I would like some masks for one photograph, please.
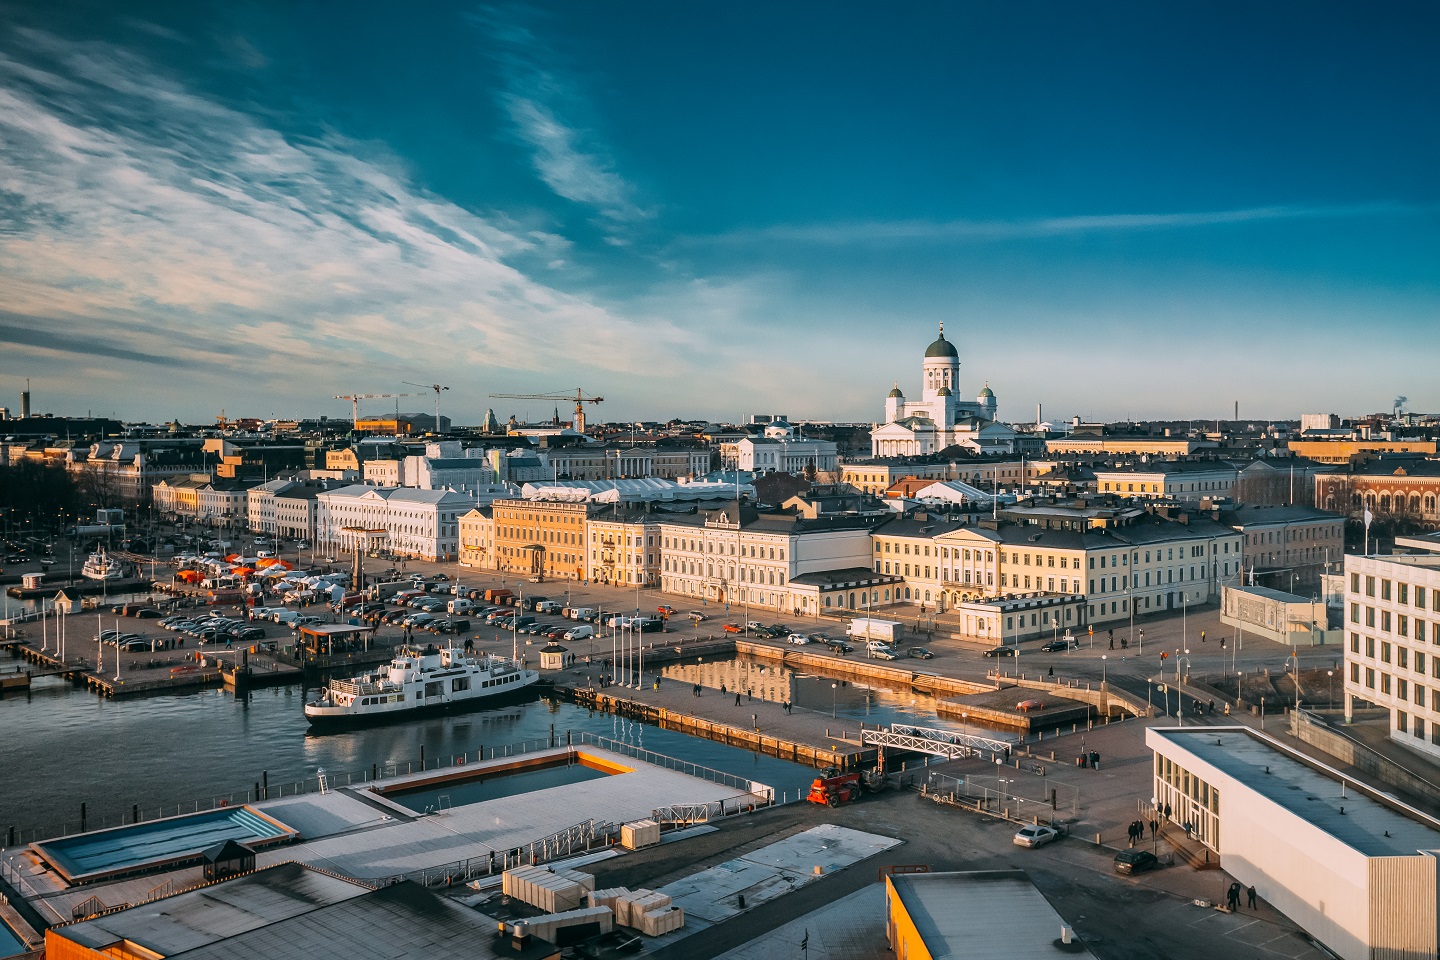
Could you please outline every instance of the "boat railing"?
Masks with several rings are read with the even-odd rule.
[[[385,685],[374,682],[332,679],[329,683],[329,689],[333,692],[348,694],[358,696],[378,694],[386,691]]]

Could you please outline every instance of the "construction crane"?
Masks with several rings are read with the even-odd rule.
[[[574,393],[522,394],[498,393],[488,394],[492,398],[564,401],[574,401],[575,405],[573,429],[582,434],[585,428],[585,416],[583,404],[603,402],[604,398],[599,396],[587,397],[580,388],[575,388]]]
[[[344,395],[337,395],[332,399],[349,400],[352,404],[352,428],[358,428],[358,401],[362,399],[394,398],[419,395],[404,393],[380,393],[382,394]]]
[[[437,384],[422,384],[410,382],[402,382],[408,385],[422,387],[434,392],[434,431],[437,435],[441,433],[440,422],[440,392],[449,390],[449,386],[444,386]]]

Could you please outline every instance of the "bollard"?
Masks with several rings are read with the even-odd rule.
[[[80,832],[86,832],[87,814],[87,802],[82,802],[80,806]]]
[[[139,815],[138,804],[132,804],[132,823],[139,823]]]
[[[268,771],[262,771],[262,799],[268,799]]]
[[[372,780],[378,779],[378,763],[372,762],[372,766],[371,777]]]
[[[425,748],[423,742],[420,746],[420,761],[422,772],[425,768]]]

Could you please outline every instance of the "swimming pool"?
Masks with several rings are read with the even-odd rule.
[[[445,774],[376,791],[387,799],[420,813],[427,813],[445,806],[461,806],[557,787],[596,780],[622,773],[629,773],[629,769],[591,757],[582,750],[568,750],[559,756],[523,757],[462,771],[448,770]]]
[[[298,832],[279,821],[248,806],[239,806],[124,826],[31,844],[31,848],[73,885],[129,873],[136,873],[195,859],[208,847],[232,839],[254,848],[293,839]]]

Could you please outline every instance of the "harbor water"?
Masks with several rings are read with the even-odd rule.
[[[322,734],[311,733],[301,710],[306,698],[316,693],[296,686],[260,689],[243,699],[219,689],[185,695],[111,701],[53,678],[38,679],[28,694],[0,699],[0,766],[6,786],[0,793],[0,843],[10,826],[26,841],[37,828],[46,833],[78,829],[82,802],[90,829],[128,820],[137,805],[143,819],[189,811],[197,800],[203,810],[216,797],[239,802],[266,775],[272,794],[313,778],[322,767],[334,782],[344,783],[348,773],[418,770],[422,748],[429,767],[457,755],[548,738],[552,728],[562,744],[567,731],[588,732],[773,786],[777,795],[806,791],[815,771],[796,764],[558,702],[540,701],[389,725]]]

